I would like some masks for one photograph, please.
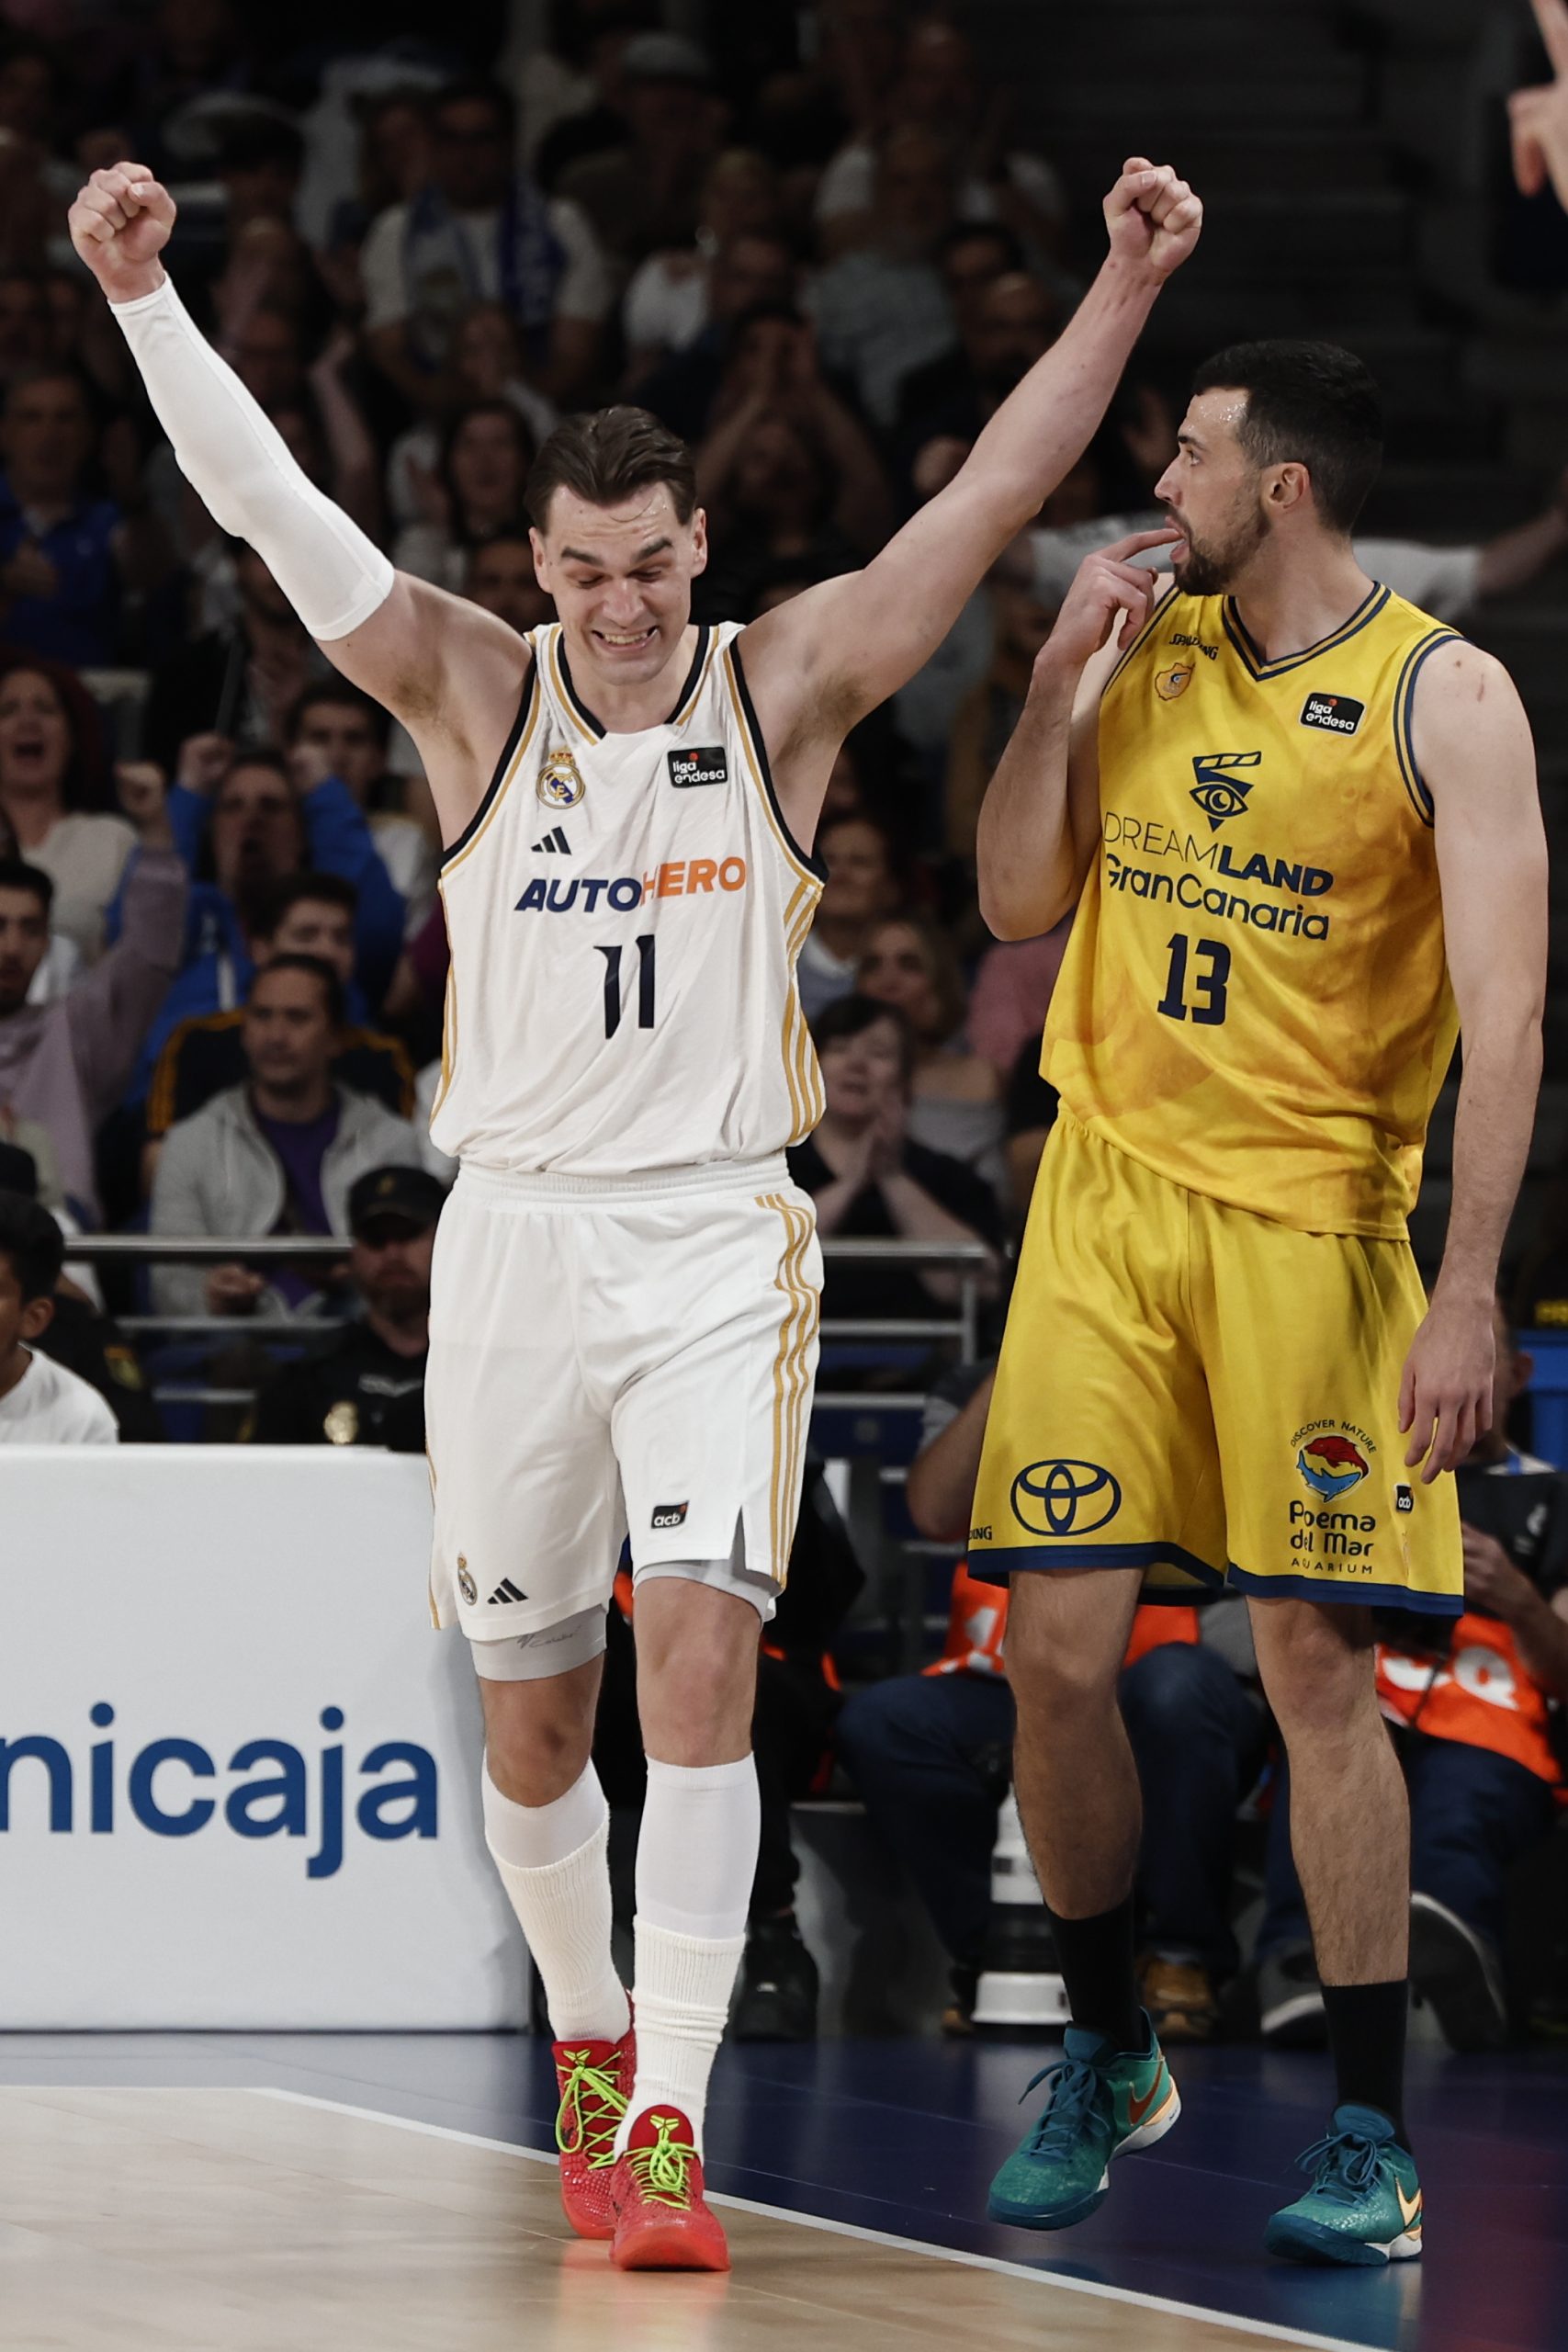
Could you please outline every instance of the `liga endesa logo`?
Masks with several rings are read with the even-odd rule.
[[[232,1834],[250,1840],[284,1837],[316,1842],[304,1865],[307,1878],[322,1881],[343,1866],[348,1828],[379,1843],[438,1835],[438,1775],[435,1758],[418,1743],[386,1739],[369,1747],[354,1770],[359,1786],[350,1791],[344,1745],[333,1741],[312,1755],[288,1740],[262,1737],[241,1743],[222,1767],[203,1745],[183,1736],[156,1737],[130,1753],[110,1736],[90,1741],[84,1764],[62,1738],[36,1732],[14,1737],[0,1734],[0,1834],[45,1826],[51,1835],[116,1835],[131,1822],[157,1838],[182,1838],[199,1834],[220,1817]],[[116,1722],[113,1705],[101,1702],[90,1708],[87,1721],[102,1734]],[[317,1718],[321,1731],[334,1735],[345,1726],[343,1710],[328,1705]],[[225,1775],[231,1782],[221,1794],[203,1792]]]

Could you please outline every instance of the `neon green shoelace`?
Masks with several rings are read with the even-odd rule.
[[[587,2051],[566,2052],[571,2068],[561,2086],[556,2127],[557,2147],[562,2154],[585,2154],[590,2168],[603,2168],[613,2163],[615,2136],[626,2105],[626,2094],[603,2068],[591,2063]]]
[[[627,2150],[627,2160],[644,2198],[678,2209],[690,2205],[689,2169],[698,2159],[695,2146],[673,2138],[678,2126],[677,2117],[652,2115],[649,2119],[659,2135],[654,2146]]]

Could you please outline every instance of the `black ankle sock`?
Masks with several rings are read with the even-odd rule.
[[[1144,2040],[1134,1961],[1134,1904],[1130,1894],[1122,1903],[1089,1918],[1064,1918],[1050,1913],[1052,1930],[1073,2025],[1103,2034],[1116,2051],[1142,2050]]]
[[[1328,2036],[1336,2065],[1338,2104],[1353,2103],[1381,2109],[1392,2119],[1399,2144],[1407,2151],[1411,2146],[1402,2109],[1409,1987],[1407,1979],[1375,1984],[1322,1986]]]

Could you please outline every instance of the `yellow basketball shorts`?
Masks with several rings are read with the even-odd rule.
[[[1446,1474],[1427,1487],[1404,1464],[1397,1407],[1403,1363],[1427,1302],[1406,1242],[1303,1232],[1177,1186],[1061,1114],[1047,1145],[1036,1183],[987,1425],[969,1546],[971,1573],[999,1583],[1020,1569],[1141,1568],[1148,1599],[1190,1599],[1194,1587],[1230,1583],[1245,1591],[1459,1613],[1463,1571],[1454,1480]]]

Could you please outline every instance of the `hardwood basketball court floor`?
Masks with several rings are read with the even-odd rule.
[[[1281,2343],[1427,2352],[1551,2352],[1568,2342],[1568,2066],[1554,2054],[1465,2063],[1417,2052],[1412,2117],[1431,2217],[1427,2259],[1385,2271],[1306,2272],[1268,2261],[1258,2240],[1295,2153],[1320,2131],[1328,2090],[1323,2061],[1236,2049],[1182,2057],[1183,2121],[1159,2148],[1118,2168],[1107,2206],[1079,2231],[1045,2240],[984,2222],[984,2184],[1022,2122],[1016,2096],[1052,2048],[865,2041],[724,2053],[709,2120],[710,2167],[735,2256],[729,2278],[625,2277],[566,2229],[554,2189],[547,2050],[520,2036],[0,2036],[0,2346],[8,2352],[693,2352],[977,2346],[993,2352],[1254,2352]]]

